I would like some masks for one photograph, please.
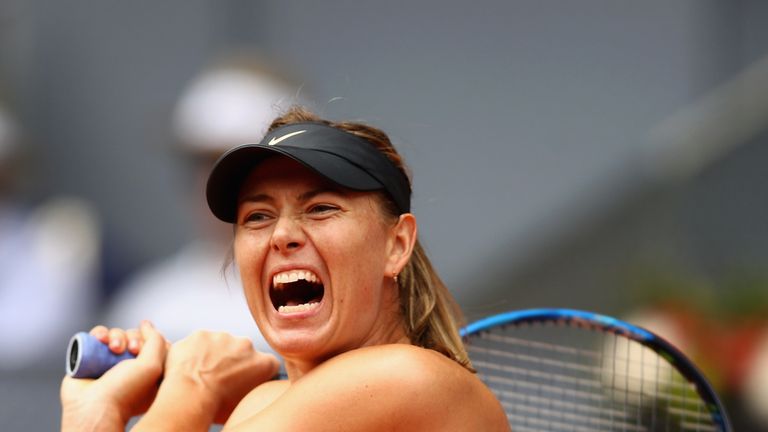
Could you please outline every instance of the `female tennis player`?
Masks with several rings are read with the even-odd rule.
[[[207,181],[207,201],[215,217],[234,225],[233,257],[241,276],[249,309],[269,345],[284,358],[288,380],[273,380],[279,366],[274,356],[255,352],[248,340],[220,333],[198,332],[170,346],[147,321],[134,330],[95,328],[90,332],[118,352],[128,349],[139,354],[136,359],[123,361],[96,380],[65,378],[62,384],[62,430],[122,430],[133,415],[144,414],[133,430],[207,430],[211,423],[225,423],[225,430],[306,431],[366,430],[503,431],[510,430],[502,407],[483,383],[475,376],[458,333],[459,310],[419,244],[415,217],[410,212],[411,185],[402,160],[383,131],[357,123],[333,123],[319,118],[299,107],[275,120],[261,143],[236,147],[220,158]]]

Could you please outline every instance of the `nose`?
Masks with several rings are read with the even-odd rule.
[[[281,216],[278,220],[273,231],[271,241],[271,246],[275,251],[283,254],[287,254],[299,249],[305,244],[306,240],[305,234],[299,222],[291,217]]]

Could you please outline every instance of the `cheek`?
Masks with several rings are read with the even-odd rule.
[[[264,258],[266,254],[263,243],[256,238],[250,237],[246,234],[235,236],[234,247],[234,260],[239,270],[245,296],[249,304],[251,304],[254,296],[258,293],[261,285],[261,281]]]
[[[386,261],[385,252],[386,246],[385,241],[379,233],[363,230],[356,230],[350,229],[345,236],[329,236],[325,242],[317,241],[324,246],[325,259],[331,271],[340,277],[344,278],[344,284],[353,287],[356,292],[370,295],[370,291],[382,281]]]

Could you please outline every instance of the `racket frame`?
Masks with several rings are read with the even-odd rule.
[[[711,415],[714,422],[720,426],[724,432],[732,432],[731,425],[724,407],[718,396],[705,376],[688,357],[672,344],[663,338],[648,330],[613,317],[583,310],[560,308],[536,308],[510,311],[490,316],[471,323],[460,330],[460,336],[466,341],[474,335],[490,331],[495,328],[530,323],[556,322],[565,323],[571,326],[586,328],[619,335],[635,341],[650,349],[665,359],[691,383],[695,386],[697,392],[704,402]]]

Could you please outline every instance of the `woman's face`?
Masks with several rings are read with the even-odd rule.
[[[293,160],[281,156],[269,158],[254,169],[244,184],[239,198],[234,250],[249,307],[263,335],[274,349],[288,359],[294,358],[321,361],[336,354],[361,346],[390,342],[393,336],[403,335],[398,312],[397,289],[390,277],[402,267],[397,255],[402,253],[395,221],[384,221],[375,193],[355,192],[335,185]]]

